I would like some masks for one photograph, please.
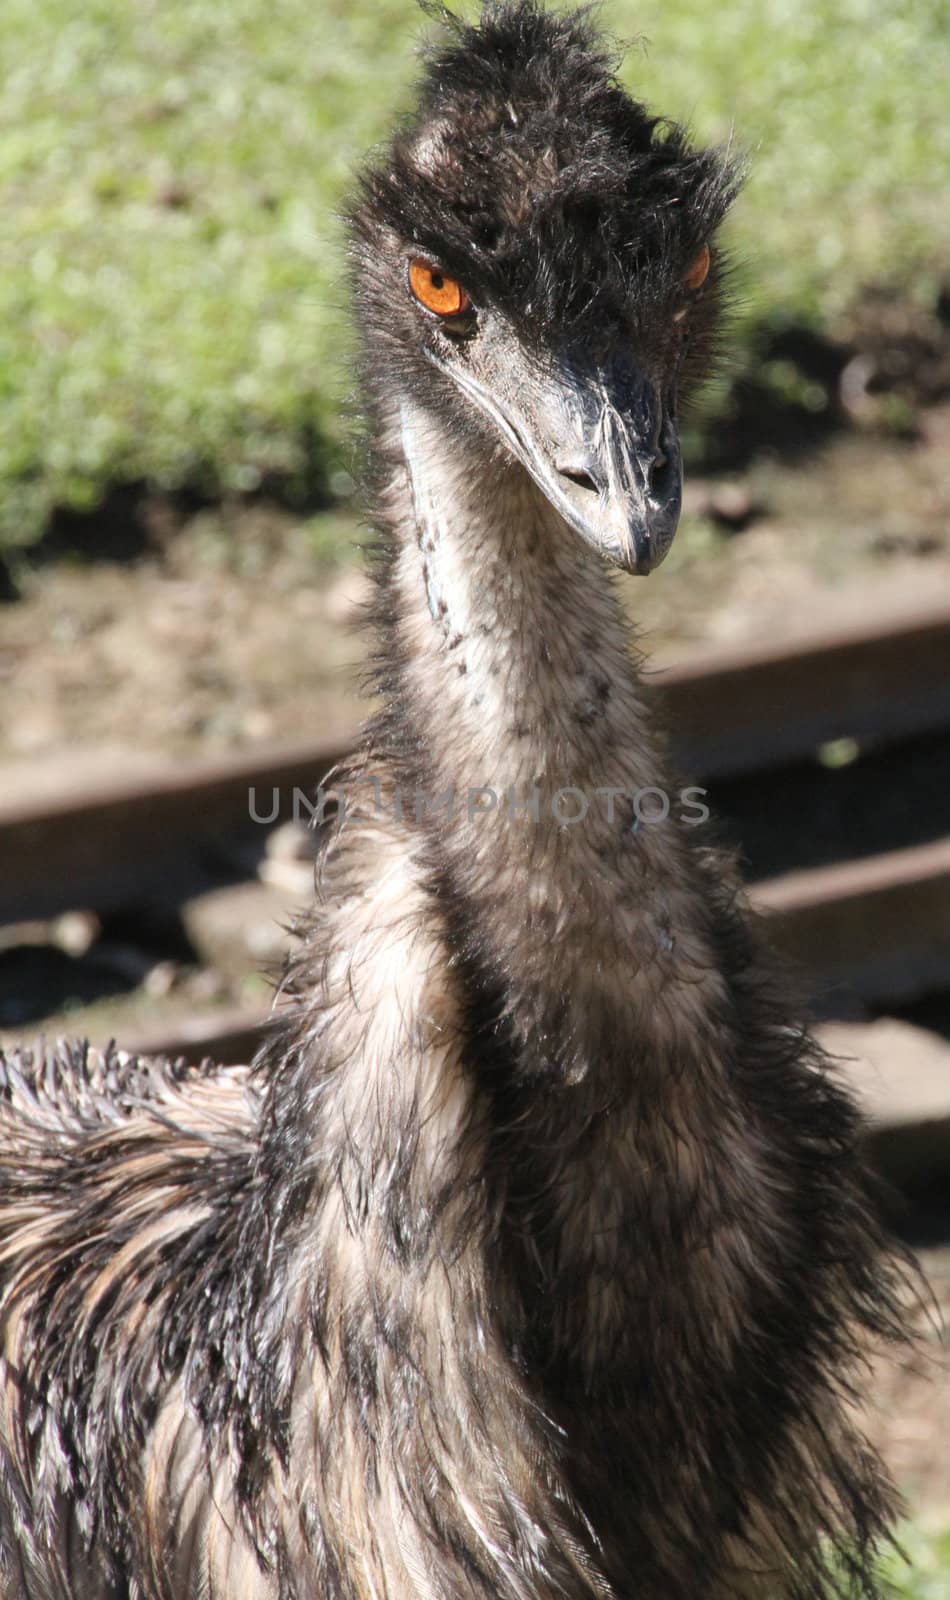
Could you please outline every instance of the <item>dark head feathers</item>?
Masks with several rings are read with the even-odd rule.
[[[475,26],[449,19],[450,37],[428,54],[416,108],[382,158],[365,173],[355,219],[358,233],[382,224],[401,240],[433,255],[476,296],[489,296],[517,321],[524,316],[537,329],[621,311],[633,293],[638,302],[667,295],[720,222],[741,180],[736,165],[718,150],[692,150],[682,128],[654,117],[615,81],[612,59],[587,10],[566,13],[545,12],[534,0],[488,0]]]

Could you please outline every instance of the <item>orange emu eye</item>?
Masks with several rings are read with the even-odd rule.
[[[410,289],[417,300],[429,311],[444,317],[460,315],[470,308],[470,298],[460,283],[445,273],[436,265],[422,258],[414,258],[409,262],[408,277]]]
[[[694,291],[700,288],[707,278],[711,263],[711,252],[708,244],[704,244],[692,262],[683,278],[683,284],[689,291]]]

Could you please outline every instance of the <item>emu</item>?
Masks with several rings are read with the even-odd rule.
[[[681,479],[677,413],[712,358],[727,278],[716,231],[739,183],[734,166],[627,97],[588,15],[547,13],[530,0],[490,0],[474,25],[454,21],[427,60],[417,107],[363,174],[352,212],[352,288],[360,331],[375,526],[375,679],[383,704],[340,788],[348,799],[328,844],[306,933],[286,978],[289,1011],[252,1069],[199,1069],[71,1044],[4,1057],[0,1119],[0,1592],[5,1600],[305,1600],[580,1600],[879,1595],[874,1554],[896,1510],[887,1475],[855,1424],[850,1403],[865,1342],[900,1335],[902,1263],[878,1225],[853,1105],[799,1019],[723,854],[678,802],[608,566],[644,574],[661,561],[677,527]]]

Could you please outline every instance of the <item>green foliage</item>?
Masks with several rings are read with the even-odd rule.
[[[887,1575],[894,1587],[894,1594],[904,1600],[950,1600],[950,1529],[940,1533],[925,1533],[914,1526],[901,1531],[901,1544],[907,1555],[906,1561],[895,1556],[887,1563]]]
[[[750,181],[730,227],[740,258],[749,262],[747,293],[751,318],[829,320],[844,311],[861,289],[875,282],[897,283],[925,296],[932,294],[939,257],[950,247],[950,218],[943,197],[950,150],[950,130],[945,111],[946,66],[950,44],[950,13],[942,0],[918,0],[909,8],[894,0],[738,0],[706,11],[694,0],[643,0],[634,13],[650,48],[642,64],[629,57],[623,76],[630,86],[691,123],[702,138],[728,140],[734,126],[739,147],[750,155]],[[609,13],[621,29],[626,8],[625,0],[617,0]]]
[[[246,490],[273,479],[303,496],[338,464],[346,427],[348,341],[337,208],[359,153],[384,133],[412,75],[411,40],[424,20],[406,0],[136,0],[5,0],[0,83],[0,550],[33,540],[54,505],[91,506],[111,483],[147,478],[161,485]],[[942,0],[810,0],[735,0],[710,10],[697,0],[614,0],[604,17],[621,36],[639,28],[650,41],[648,56],[634,47],[623,76],[656,107],[691,121],[701,138],[726,138],[732,121],[753,158],[753,177],[732,234],[757,288],[744,322],[746,344],[761,323],[790,317],[833,318],[869,281],[920,279],[948,241],[950,221],[936,199],[950,149],[942,69],[950,23]]]
[[[398,95],[416,12],[400,0],[314,5],[296,0],[146,0],[131,6],[124,0],[8,0],[4,18],[5,69],[0,78],[0,186],[5,220],[0,247],[0,543],[31,539],[53,504],[92,505],[108,483],[146,477],[160,484],[247,490],[274,476],[304,491],[326,465],[328,448],[339,438],[345,343],[338,228],[333,214],[355,157],[374,136]]]

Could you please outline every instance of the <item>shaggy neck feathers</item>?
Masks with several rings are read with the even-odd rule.
[[[687,803],[667,777],[655,744],[626,624],[612,580],[597,557],[568,529],[517,464],[500,458],[474,473],[471,460],[447,452],[433,417],[406,404],[386,454],[393,466],[382,509],[397,547],[386,576],[397,705],[392,759],[405,787],[423,797],[415,815],[468,934],[466,945],[500,986],[514,1038],[530,1046],[536,1075],[538,1050],[550,1038],[553,1074],[578,1081],[604,1067],[616,1092],[615,1066],[603,1054],[604,1029],[652,1031],[666,1048],[690,1048],[698,1015],[722,999],[701,905],[691,891]],[[554,960],[565,981],[550,983]]]
[[[643,1256],[653,1264],[675,1235],[708,1247],[729,1206],[730,1164],[709,1184],[702,1208],[695,1205],[700,1167],[709,1158],[711,1102],[728,1097],[724,1063],[730,1042],[727,995],[712,939],[710,908],[694,891],[696,861],[651,733],[626,622],[607,571],[548,506],[519,467],[499,458],[480,474],[446,450],[435,419],[407,403],[384,446],[390,475],[380,505],[391,546],[384,570],[381,611],[388,619],[387,679],[392,697],[380,763],[403,794],[403,844],[420,864],[432,921],[441,924],[462,1027],[462,1073],[482,1135],[482,1166],[515,1246],[508,1269],[549,1294],[543,1362],[556,1363],[583,1351],[581,1383],[608,1381],[615,1363],[632,1363],[630,1336],[641,1277],[618,1278],[633,1229],[653,1210]],[[639,821],[635,806],[646,789],[671,812],[664,821]],[[539,1330],[518,1304],[512,1339],[538,1342]],[[755,1189],[755,1160],[743,1149],[731,1161]]]

